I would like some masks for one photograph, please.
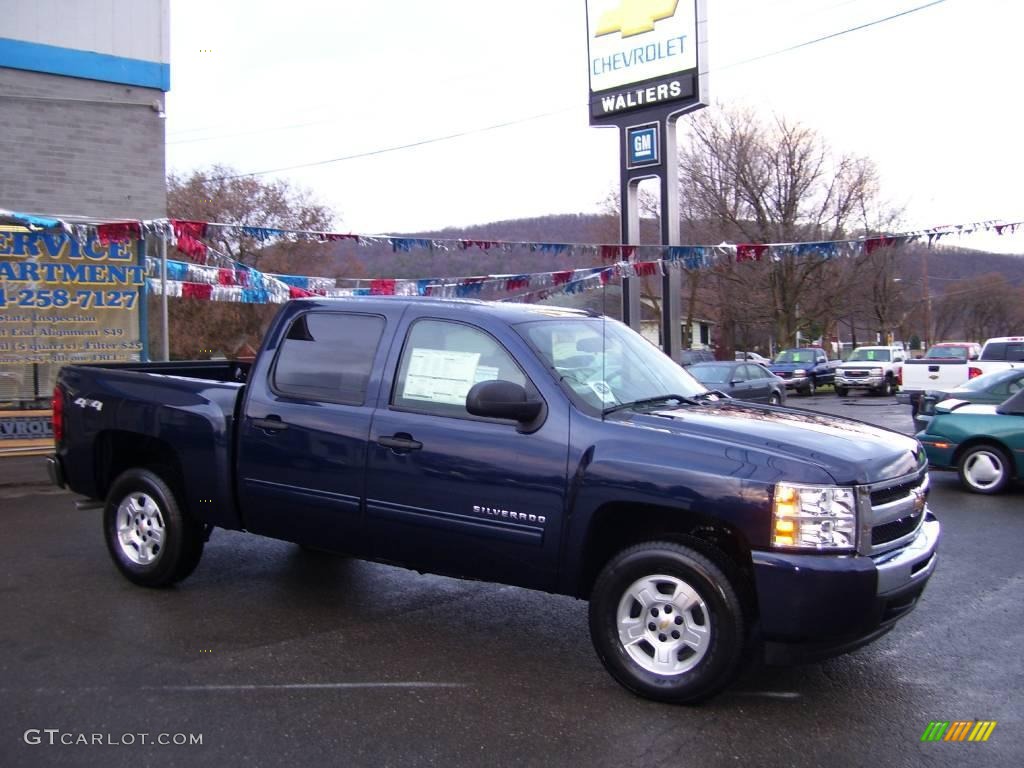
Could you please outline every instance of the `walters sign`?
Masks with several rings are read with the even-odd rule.
[[[680,107],[704,101],[698,67],[703,62],[704,42],[704,0],[587,0],[590,100],[592,122],[630,111],[681,102]]]
[[[83,244],[61,233],[34,233],[11,227],[0,227],[0,406],[48,399],[59,367],[65,363],[130,361],[139,360],[143,352],[142,327],[145,276],[137,241],[103,244],[93,238]]]

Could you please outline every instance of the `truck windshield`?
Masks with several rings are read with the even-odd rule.
[[[813,363],[815,359],[815,355],[814,350],[808,349],[793,349],[783,351],[776,356],[773,362],[781,364],[790,363]]]
[[[926,352],[925,359],[946,359],[967,360],[967,347],[932,347]]]
[[[860,348],[862,349],[855,349],[850,355],[847,360],[848,362],[859,361],[871,361],[888,362],[891,358],[890,350],[868,349]]]
[[[517,330],[558,375],[561,384],[575,400],[599,411],[621,404],[664,397],[677,396],[691,397],[705,393],[706,388],[646,339],[618,321],[601,318],[582,318],[534,321],[518,325]]]

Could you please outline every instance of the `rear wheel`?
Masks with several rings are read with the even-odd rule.
[[[202,554],[205,538],[203,527],[182,512],[174,492],[163,477],[170,477],[169,471],[135,468],[123,472],[111,486],[104,510],[104,529],[107,546],[114,563],[125,577],[139,585],[154,587],[166,586],[186,578],[197,566]]]
[[[988,444],[980,444],[969,447],[961,456],[958,463],[959,476],[963,486],[970,491],[983,494],[995,494],[1004,490],[1010,482],[1012,475],[1010,459],[1000,447]]]
[[[664,702],[690,703],[711,697],[729,684],[741,660],[744,638],[744,618],[735,587],[715,562],[689,548],[670,542],[647,542],[619,552],[605,567],[596,581],[590,600],[589,613],[591,638],[598,655],[610,674],[623,686],[637,695]]]

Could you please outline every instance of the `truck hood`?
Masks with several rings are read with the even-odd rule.
[[[914,472],[924,465],[923,451],[915,438],[854,420],[794,409],[771,408],[731,402],[673,407],[643,412],[623,411],[615,415],[639,427],[671,431],[680,436],[714,441],[814,465],[832,477],[837,484],[867,484],[898,477]]]
[[[807,370],[815,367],[815,364],[811,363],[772,363],[768,366],[771,371],[788,372],[792,372],[798,369],[802,369]]]

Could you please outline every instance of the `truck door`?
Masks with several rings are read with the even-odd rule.
[[[367,440],[385,354],[381,349],[387,323],[397,323],[402,307],[375,313],[338,312],[315,308],[293,318],[277,347],[264,349],[252,374],[238,432],[238,493],[246,529],[257,533],[329,549],[339,549],[359,554],[365,541],[362,508]]]
[[[396,371],[389,398],[383,394],[371,428],[367,480],[367,520],[372,532],[376,556],[426,570],[543,588],[555,584],[558,542],[565,502],[568,443],[568,415],[564,408],[549,408],[544,423],[532,433],[524,433],[515,422],[474,417],[465,408],[466,394],[474,383],[494,379],[513,381],[538,396],[536,387],[504,346],[481,328],[452,320],[421,318],[410,325],[401,350],[394,350],[388,371]]]

